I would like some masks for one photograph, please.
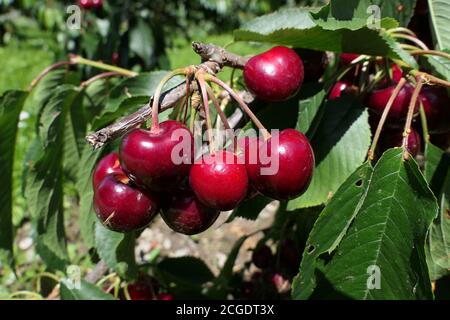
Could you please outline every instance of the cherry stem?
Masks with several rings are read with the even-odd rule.
[[[423,80],[420,76],[415,79],[417,79],[417,83],[411,98],[410,103],[408,108],[408,112],[404,129],[402,147],[404,151],[404,158],[406,161],[409,157],[408,146],[408,138],[411,132],[411,125],[415,109],[416,103],[423,85],[424,84]]]
[[[450,88],[450,82],[447,81],[434,76],[429,74],[428,73],[416,70],[413,70],[409,72],[417,78],[418,77],[419,77],[426,83],[430,83]]]
[[[413,36],[403,34],[393,33],[392,36],[396,38],[400,38],[403,39],[408,40],[414,43],[424,50],[429,50],[429,49],[426,44],[417,38]]]
[[[129,77],[133,77],[139,75],[136,72],[126,69],[111,65],[103,63],[104,62],[95,61],[88,59],[82,57],[77,55],[71,55],[70,58],[70,62],[73,64],[78,64],[91,66],[103,70],[116,72]]]
[[[161,92],[165,84],[172,78],[178,75],[183,74],[185,75],[190,72],[190,68],[189,67],[187,68],[182,68],[174,70],[164,76],[158,85],[152,98],[152,125],[151,130],[154,134],[155,133],[159,132],[159,122],[158,117]]]
[[[187,113],[189,105],[190,93],[190,82],[191,80],[189,76],[187,76],[186,79],[186,98],[184,106],[184,110],[183,123],[186,123],[187,117]]]
[[[206,118],[207,135],[209,144],[209,148],[210,154],[214,154],[215,152],[215,146],[213,138],[212,130],[212,126],[210,116],[209,103],[208,96],[204,74],[204,71],[200,70],[201,71],[197,72],[195,76],[198,81],[202,97],[202,100]]]
[[[422,50],[418,47],[413,45],[402,43],[401,42],[400,46],[405,49],[408,50]]]
[[[373,160],[375,151],[381,132],[383,128],[389,112],[392,106],[400,91],[405,84],[406,83],[406,79],[405,78],[401,78],[394,90],[387,103],[385,107],[379,122],[374,136],[372,144],[369,150],[368,155],[369,160]]]
[[[413,31],[407,28],[403,27],[396,27],[398,28],[394,28],[387,30],[387,33],[394,34],[403,33],[408,34],[415,37],[416,35]]]
[[[206,85],[206,89],[210,98],[213,102],[213,104],[225,128],[231,130],[232,129],[225,114],[222,109],[217,99],[214,94],[214,93],[211,87],[207,84]],[[238,152],[237,151],[237,137],[233,132],[233,135],[234,153]]]
[[[85,81],[80,84],[80,87],[83,88],[87,87],[93,83],[101,79],[103,79],[116,76],[121,76],[123,75],[117,72],[113,71],[112,72],[108,72],[97,74],[99,75],[94,76],[89,79]]]
[[[412,55],[430,55],[439,56],[450,60],[450,54],[441,51],[435,50],[415,50],[408,52]]]
[[[262,133],[265,140],[269,139],[271,137],[268,131],[250,109],[240,96],[225,83],[219,79],[214,76],[207,74],[205,77],[205,79],[215,83],[221,87],[229,93],[238,103],[241,108],[249,117],[252,121]]]
[[[429,134],[427,121],[425,111],[423,107],[423,105],[421,102],[419,111],[421,120],[422,130],[423,136],[425,143],[429,143],[430,138]]]
[[[64,66],[73,65],[74,63],[70,61],[60,61],[49,66],[42,71],[37,77],[33,79],[28,88],[28,91],[30,91],[38,84],[40,80],[52,71],[62,67]]]

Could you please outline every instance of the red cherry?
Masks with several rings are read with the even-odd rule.
[[[349,53],[341,53],[339,56],[341,64],[344,65],[348,65],[354,60],[360,56],[359,54]]]
[[[439,87],[431,87],[427,86],[422,89],[420,96],[420,100],[423,106],[426,115],[428,127],[430,133],[444,133],[450,131],[450,101],[449,96],[445,88]]]
[[[168,226],[173,230],[180,233],[190,235],[201,233],[210,227],[217,219],[220,212],[214,209],[209,208],[202,204],[192,192],[188,191],[180,192],[173,196],[167,209],[162,209],[161,216]]]
[[[391,120],[400,120],[407,116],[408,108],[412,96],[413,88],[410,84],[405,84],[400,91],[393,104],[389,112],[388,117]],[[370,93],[367,98],[367,105],[375,114],[380,115],[382,114],[390,97],[395,89],[395,85],[383,89],[375,90]],[[418,109],[418,103],[416,106],[416,112]]]
[[[103,0],[91,0],[92,2],[92,7],[96,8],[98,9],[103,7]]]
[[[293,129],[285,129],[262,144],[259,155],[258,162],[254,164],[246,164],[247,171],[251,182],[256,189],[264,195],[277,199],[291,199],[299,196],[306,190],[310,183],[312,177],[314,166],[314,154],[307,138],[301,133]],[[278,144],[275,138],[278,137]]]
[[[248,181],[245,165],[240,163],[237,156],[230,152],[226,151],[220,151],[212,155],[206,155],[200,161],[195,163],[192,167],[189,178],[192,189],[200,201],[207,206],[222,211],[230,210],[236,207],[245,197],[247,193]]]
[[[136,129],[127,134],[122,141],[120,148],[120,158],[123,169],[131,179],[140,185],[144,185],[151,190],[158,191],[165,191],[168,189],[172,189],[179,185],[188,174],[193,162],[193,147],[194,145],[192,133],[181,123],[173,120],[169,120],[160,124],[160,129],[157,133],[150,130]]]
[[[140,279],[134,283],[128,284],[127,288],[130,300],[154,300],[159,290],[159,286],[155,279],[147,277]]]
[[[119,62],[119,53],[115,52],[113,52],[111,56],[111,62],[113,65],[117,65]]]
[[[339,98],[343,95],[348,94],[356,93],[356,91],[352,84],[353,83],[351,83],[347,81],[337,81],[330,91],[329,95],[329,99],[332,100]]]
[[[265,269],[271,266],[271,265],[273,261],[273,256],[272,251],[269,246],[268,246],[264,244],[256,248],[253,252],[252,257],[252,261],[255,266],[261,269]]]
[[[306,49],[295,49],[295,51],[301,58],[303,63],[304,69],[304,82],[314,82],[319,80],[323,75],[325,71],[328,64],[328,60],[327,56],[325,52]]]
[[[244,80],[247,87],[254,95],[262,100],[275,102],[285,100],[291,97],[297,93],[303,81],[304,75],[304,69],[302,61],[295,51],[283,46],[277,46],[265,52],[250,58],[244,67]]]
[[[119,158],[117,153],[110,153],[101,159],[98,163],[94,170],[92,178],[93,186],[94,191],[104,178],[108,175],[117,173],[118,174],[124,174],[120,164]]]
[[[79,3],[80,6],[85,9],[89,9],[93,7],[93,1],[91,0],[80,0]]]
[[[163,300],[167,301],[174,300],[174,299],[173,295],[172,295],[168,293],[159,293],[156,298],[156,300]]]
[[[380,150],[384,151],[390,148],[402,146],[403,140],[403,130],[385,130],[382,134],[380,141]],[[422,145],[420,134],[413,128],[411,128],[411,131],[408,137],[408,151],[412,154],[410,155],[416,156],[420,152]]]
[[[123,175],[115,174],[106,176],[99,185],[94,194],[94,208],[98,217],[104,225],[114,231],[125,232],[140,229],[149,224],[156,215],[159,209],[157,197],[130,185],[127,177]]]

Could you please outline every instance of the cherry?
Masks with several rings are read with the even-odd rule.
[[[117,52],[113,52],[111,56],[111,62],[113,65],[117,65],[119,62],[119,53]]]
[[[292,271],[298,271],[301,259],[300,252],[300,248],[298,248],[295,242],[292,239],[288,238],[282,241],[279,248],[279,254],[280,264],[285,268]]]
[[[396,64],[392,64],[390,68],[391,76],[382,78],[377,84],[377,88],[385,88],[392,84],[397,84],[403,76],[403,72],[401,68]],[[389,81],[389,78],[390,78],[391,81]],[[381,62],[380,65],[382,66]]]
[[[261,145],[257,163],[247,163],[246,166],[250,180],[255,188],[264,195],[277,199],[291,199],[299,196],[306,190],[310,183],[312,177],[314,166],[314,154],[307,138],[301,133],[293,129],[286,129],[277,134],[278,144],[274,136]],[[267,157],[266,161],[261,157]]]
[[[294,50],[283,46],[277,46],[265,52],[250,58],[244,67],[243,75],[245,83],[250,92],[262,100],[270,102],[283,101],[295,95],[299,90],[304,78],[304,67],[301,59]]]
[[[153,300],[157,298],[157,294],[159,290],[159,286],[155,278],[148,277],[142,277],[132,284],[128,284],[127,288],[130,300]]]
[[[252,257],[252,261],[255,266],[261,269],[265,269],[271,266],[273,261],[273,256],[272,251],[269,246],[268,246],[264,244],[256,248],[253,252]]]
[[[354,60],[359,57],[359,54],[349,53],[341,53],[339,56],[341,64],[344,65],[348,65]]]
[[[341,81],[337,81],[330,91],[329,95],[329,99],[332,100],[339,98],[344,95],[347,94],[351,94],[356,93],[356,88],[351,84],[353,83],[343,80]]]
[[[105,177],[99,185],[94,194],[94,208],[97,215],[104,225],[114,231],[125,232],[140,229],[149,224],[156,215],[159,209],[157,198],[148,192],[145,192],[131,185],[129,180],[126,176],[119,174],[112,174]]]
[[[201,233],[210,227],[217,219],[220,212],[217,210],[207,207],[201,203],[191,191],[183,191],[174,195],[169,203],[168,208],[162,210],[161,215],[166,224],[173,230],[180,233],[190,235]]]
[[[159,293],[156,298],[156,300],[163,300],[167,301],[174,300],[174,299],[173,295],[172,295],[168,293]]]
[[[396,121],[406,117],[413,90],[413,87],[409,84],[405,84],[400,91],[398,95],[394,101],[388,115],[388,119]],[[377,115],[381,115],[385,108],[387,103],[395,88],[395,84],[386,88],[375,90],[368,94],[367,100],[367,104],[370,109]],[[416,106],[416,112],[418,109],[418,103]]]
[[[91,0],[80,0],[79,3],[80,6],[84,9],[89,9],[93,7],[93,1]]]
[[[172,189],[179,185],[188,174],[193,162],[193,149],[194,145],[192,133],[181,123],[173,120],[169,120],[160,124],[158,132],[150,130],[136,129],[127,134],[122,141],[120,147],[120,155],[122,167],[129,177],[139,185],[143,185],[151,190],[158,191],[165,191],[168,189]]]
[[[102,8],[103,6],[103,0],[91,0],[92,3],[92,7],[97,8]]]
[[[403,140],[403,130],[386,130],[382,135],[380,142],[380,150],[384,151],[390,148],[402,146]],[[412,156],[416,156],[420,152],[422,144],[420,134],[413,128],[411,128],[411,131],[408,137],[408,150]]]
[[[108,175],[116,173],[120,174],[124,174],[122,169],[120,165],[119,157],[117,153],[110,153],[101,159],[98,163],[94,170],[92,178],[93,186],[94,191],[98,187],[102,180]]]
[[[207,155],[193,165],[190,174],[189,178],[192,189],[200,201],[207,206],[222,211],[230,210],[236,207],[246,196],[248,187],[248,180],[245,165],[240,163],[237,156],[227,151],[219,151],[212,155]]]
[[[430,133],[444,133],[450,131],[450,101],[449,97],[445,88],[439,87],[433,87],[427,86],[422,89],[420,96],[420,100],[423,106],[426,115],[428,127]]]

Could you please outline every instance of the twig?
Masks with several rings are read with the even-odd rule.
[[[86,275],[85,280],[90,283],[97,283],[103,276],[108,270],[109,268],[106,263],[102,260],[100,260],[92,270]]]
[[[146,121],[152,115],[151,106],[151,101],[143,106],[137,111],[120,119],[116,122],[94,133],[89,134],[85,139],[96,149],[101,147],[106,143],[121,136]],[[225,66],[236,68],[243,68],[247,60],[246,58],[230,53],[223,49],[214,45],[195,42],[192,45],[195,52],[199,54],[204,62],[197,66],[198,69],[203,68],[208,72],[215,73],[219,71]],[[161,94],[160,103],[160,111],[165,110],[171,107],[180,99],[185,96],[186,92],[185,82]],[[192,92],[198,89],[196,81],[190,83],[189,91]]]
[[[410,103],[408,108],[408,112],[406,121],[403,134],[403,138],[402,147],[404,151],[404,156],[402,157],[406,160],[408,160],[409,156],[408,145],[408,139],[411,132],[411,125],[415,109],[416,103],[418,99],[421,90],[424,83],[423,78],[419,76],[415,79],[417,79],[417,83],[411,98]]]

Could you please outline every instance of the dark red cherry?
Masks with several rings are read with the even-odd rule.
[[[314,167],[314,154],[307,138],[301,133],[293,129],[285,129],[279,133],[275,134],[261,146],[257,164],[247,164],[246,167],[251,182],[256,189],[264,195],[277,199],[291,199],[299,196],[304,193],[309,185],[312,178]]]
[[[111,56],[111,62],[113,65],[117,65],[119,62],[119,53],[117,52],[113,52]]]
[[[94,191],[104,178],[108,175],[116,173],[119,174],[124,174],[122,168],[121,168],[118,154],[114,152],[107,155],[100,160],[94,170],[92,178],[93,186]]]
[[[300,253],[301,248],[298,248],[295,242],[292,239],[288,238],[281,242],[279,249],[280,251],[279,253],[280,263],[284,268],[292,270],[297,270],[300,264],[301,256],[301,251]]]
[[[347,53],[341,53],[339,56],[341,64],[344,65],[348,65],[354,60],[360,56],[359,54]]]
[[[94,8],[97,8],[98,9],[103,7],[103,0],[91,0],[92,4],[93,9]]]
[[[219,215],[220,211],[207,207],[201,203],[193,193],[189,191],[180,191],[173,195],[172,199],[170,200],[167,208],[162,209],[161,216],[168,226],[173,230],[180,233],[190,235],[201,233],[210,227],[217,219]]]
[[[277,46],[265,52],[250,58],[245,65],[243,74],[245,83],[250,92],[260,99],[266,101],[273,102],[286,100],[297,93],[303,81],[304,75],[304,67],[301,59],[294,50],[283,46]]]
[[[245,165],[239,162],[237,156],[230,152],[226,151],[219,151],[212,155],[207,155],[193,165],[190,174],[190,184],[192,189],[200,201],[207,206],[222,211],[230,210],[236,207],[246,196],[248,187],[248,180]]]
[[[159,285],[155,278],[147,277],[140,277],[135,283],[128,284],[127,288],[130,300],[154,300],[157,296],[159,289]]]
[[[400,91],[393,104],[390,110],[388,115],[388,119],[396,121],[396,120],[400,120],[406,117],[408,111],[408,107],[412,96],[413,88],[410,84],[405,84]],[[367,105],[375,114],[380,115],[382,114],[390,97],[395,89],[395,85],[393,85],[383,89],[374,90],[368,95],[367,100]],[[418,111],[418,105],[417,103],[415,111]]]
[[[80,6],[85,9],[89,9],[93,7],[93,0],[80,0],[79,3]]]
[[[261,269],[265,269],[271,266],[273,262],[273,256],[272,251],[269,246],[268,246],[264,244],[256,248],[255,249],[252,254],[252,261],[255,266]]]
[[[94,208],[97,215],[100,220],[105,226],[114,231],[127,232],[140,229],[148,225],[156,215],[159,209],[158,198],[146,191],[143,191],[131,185],[129,180],[125,175],[113,174],[105,177],[99,185],[94,194]]]
[[[193,162],[193,149],[194,145],[192,133],[181,123],[176,121],[169,120],[160,124],[160,129],[157,133],[150,130],[136,129],[132,131],[124,137],[120,146],[120,157],[123,170],[138,184],[146,186],[148,189],[156,191],[164,191],[176,188],[188,174]]]
[[[345,81],[337,81],[330,91],[329,95],[329,99],[332,100],[339,98],[344,95],[349,94],[353,94],[357,92],[356,87],[353,86],[351,82]]]
[[[168,293],[159,293],[156,298],[156,300],[163,300],[167,301],[174,300],[174,299],[173,295],[172,295]]]
[[[427,86],[422,89],[420,96],[420,100],[423,106],[426,115],[428,127],[430,133],[444,133],[450,131],[450,99],[446,89],[441,87],[433,87]]]
[[[383,152],[390,148],[398,147],[402,146],[403,140],[403,130],[383,130],[380,141],[380,148]],[[408,139],[408,150],[411,155],[416,156],[420,152],[422,145],[420,134],[412,127]]]

